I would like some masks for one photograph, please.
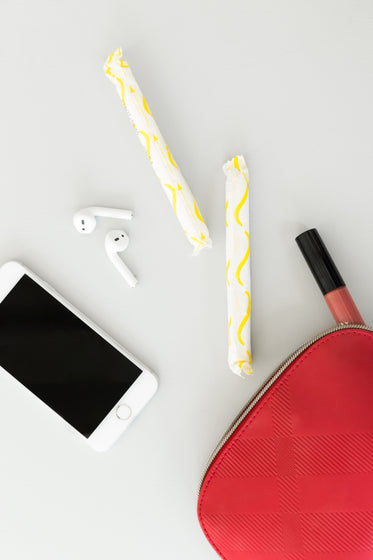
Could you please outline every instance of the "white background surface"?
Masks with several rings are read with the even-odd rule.
[[[35,402],[0,379],[0,557],[9,560],[100,560],[109,558],[186,560],[215,558],[196,521],[197,486],[208,456],[232,418],[282,359],[306,340],[334,323],[296,247],[294,237],[308,227],[318,227],[368,324],[373,324],[372,193],[373,4],[368,0],[315,0],[147,1],[0,0],[0,189],[0,260],[20,259],[160,375],[159,393],[114,449],[98,455],[77,441]],[[255,373],[246,381],[234,376],[227,367],[224,234],[224,181],[222,163],[239,152],[245,156],[251,175],[252,324]],[[201,208],[210,230],[215,247],[195,258],[145,156],[115,90],[101,69],[108,54],[121,44],[152,111]],[[141,280],[138,288],[130,290],[105,257],[103,246],[104,233],[122,223],[103,221],[92,236],[79,236],[70,223],[74,210],[92,204],[133,208],[137,219],[123,226],[132,240],[124,258]]]

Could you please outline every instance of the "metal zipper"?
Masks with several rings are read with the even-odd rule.
[[[222,437],[210,456],[200,481],[199,492],[200,493],[204,479],[212,463],[229,438],[258,402],[285,370],[290,366],[292,362],[310,346],[324,337],[334,332],[350,329],[358,329],[373,332],[373,328],[359,324],[339,324],[338,326],[331,328],[315,337],[305,343],[289,356],[272,375],[268,380],[250,401],[241,410]]]

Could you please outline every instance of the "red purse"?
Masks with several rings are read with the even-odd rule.
[[[205,535],[220,557],[226,560],[373,560],[373,329],[363,326],[337,326],[307,343],[285,361],[244,409],[228,430],[212,456],[201,485],[198,503],[198,517]]]

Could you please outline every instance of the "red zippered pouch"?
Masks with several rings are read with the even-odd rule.
[[[213,453],[201,485],[198,503],[199,522],[207,538],[222,559],[231,560],[373,560],[373,329],[359,325],[341,326],[322,334],[303,346],[282,364],[235,420]]]

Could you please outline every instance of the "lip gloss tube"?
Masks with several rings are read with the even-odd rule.
[[[314,228],[304,232],[296,237],[296,241],[319,287],[330,310],[337,324],[365,324],[346,286],[344,281],[317,230]]]

